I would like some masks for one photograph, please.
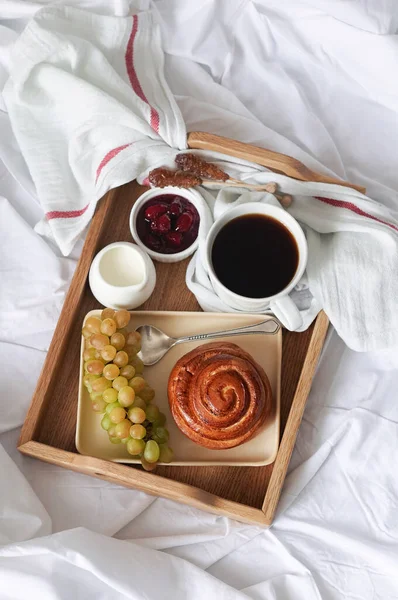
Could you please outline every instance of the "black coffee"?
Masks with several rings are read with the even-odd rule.
[[[220,231],[215,238],[212,249],[212,263],[216,276],[225,287],[239,295],[252,298],[264,298],[272,296],[283,290],[294,277],[298,265],[299,255],[297,244],[291,233],[283,224],[271,217],[260,214],[253,214],[238,217],[228,222]]]

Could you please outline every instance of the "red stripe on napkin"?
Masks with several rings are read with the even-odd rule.
[[[340,208],[344,208],[353,212],[361,216],[363,216],[390,227],[396,231],[398,231],[398,227],[390,223],[384,221],[364,211],[351,202],[337,200],[329,198],[319,197],[314,197],[324,203]]]
[[[126,67],[129,79],[132,87],[137,96],[150,107],[150,127],[157,133],[159,133],[159,115],[156,109],[150,105],[145,95],[138,78],[134,65],[134,42],[138,29],[138,15],[133,15],[133,25],[130,37],[128,41],[125,57]]]
[[[129,79],[132,87],[137,96],[149,106],[150,110],[150,125],[155,132],[159,133],[159,122],[160,120],[158,111],[150,105],[145,95],[138,78],[134,65],[134,42],[138,29],[138,15],[133,15],[133,25],[126,49],[125,58],[126,67]],[[47,220],[63,218],[73,218],[81,216],[88,208],[89,204],[80,210],[66,211],[51,211],[46,213]],[[106,154],[98,166],[96,173],[96,182],[98,179],[102,170],[114,157],[131,144],[126,144],[113,149]]]
[[[89,203],[83,208],[78,210],[68,211],[50,211],[45,214],[47,220],[63,218],[75,218],[81,216],[88,209]],[[99,165],[96,172],[96,182],[102,170],[110,160],[131,144],[129,143],[115,148],[107,153],[102,160]]]
[[[107,153],[102,160],[99,165],[96,172],[96,182],[102,170],[106,165],[107,163],[124,149],[131,145],[131,143],[128,143],[115,148]]]
[[[49,220],[57,218],[73,218],[81,216],[87,209],[89,207],[89,203],[83,208],[78,210],[66,211],[52,211],[45,213],[47,220]]]

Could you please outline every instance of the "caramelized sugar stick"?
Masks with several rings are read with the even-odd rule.
[[[190,172],[176,171],[174,175],[174,181],[173,185],[180,187],[187,188],[202,184],[202,179],[199,175]]]
[[[191,172],[203,178],[208,178],[214,180],[226,181],[229,177],[227,174],[215,165],[205,161],[193,154],[188,153],[186,154],[178,154],[175,159],[176,163],[181,170],[185,172]]]
[[[202,179],[195,174],[181,171],[173,171],[163,168],[157,168],[150,172],[148,176],[150,183],[154,186],[162,188],[168,186],[174,186],[184,188],[188,188],[193,187],[202,183]]]
[[[149,172],[148,178],[151,184],[157,187],[165,187],[169,185],[172,185],[172,181],[174,177],[174,172],[164,168],[157,168]]]

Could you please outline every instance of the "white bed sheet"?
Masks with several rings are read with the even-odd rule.
[[[279,599],[398,598],[398,486],[395,467],[398,461],[398,351],[358,354],[348,350],[334,332],[330,332],[314,382],[274,524],[269,530],[242,524],[26,458],[15,449],[18,435],[81,248],[80,242],[68,259],[32,230],[42,213],[29,175],[11,131],[0,99],[0,445],[0,599],[37,598],[230,598]],[[204,130],[254,143],[296,156],[309,166],[366,185],[371,196],[390,207],[398,207],[398,172],[396,166],[398,130],[397,73],[398,59],[398,7],[395,2],[373,0],[293,2],[203,1],[166,0],[153,3],[162,25],[166,57],[166,75],[190,130]],[[1,0],[0,5],[0,90],[6,78],[11,42],[40,4],[15,0]],[[70,3],[108,14],[124,14],[129,2],[76,1]]]

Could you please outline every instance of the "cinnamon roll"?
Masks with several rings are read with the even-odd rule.
[[[264,371],[249,354],[233,343],[217,342],[203,345],[191,351],[178,360],[171,372],[168,383],[168,396],[171,413],[178,427],[185,435],[198,444],[210,449],[225,449],[235,447],[249,440],[266,420],[272,409],[272,392],[268,378]]]

